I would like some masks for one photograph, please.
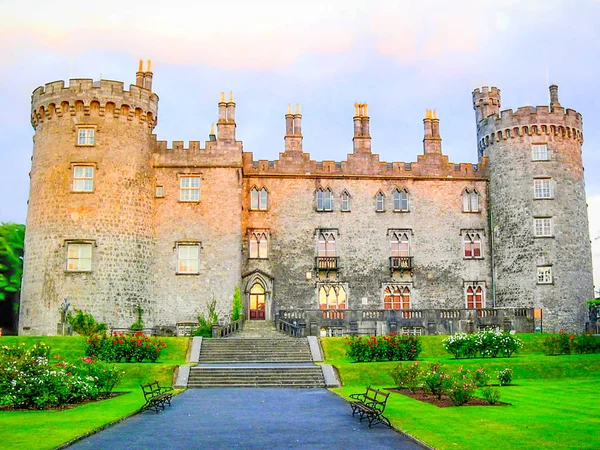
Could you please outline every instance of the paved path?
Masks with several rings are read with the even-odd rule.
[[[175,397],[172,402],[172,406],[157,414],[147,411],[76,443],[70,448],[79,449],[251,449],[329,449],[366,449],[370,450],[387,449],[423,449],[419,445],[383,425],[377,425],[370,429],[365,422],[361,423],[351,415],[351,410],[346,401],[325,389],[240,389],[190,389]]]

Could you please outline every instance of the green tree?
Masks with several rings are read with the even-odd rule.
[[[241,294],[238,286],[236,286],[235,289],[233,298],[233,302],[231,318],[232,321],[235,321],[239,319],[242,311],[242,303]]]
[[[14,309],[18,308],[18,294],[21,288],[21,281],[23,266],[24,240],[25,232],[25,225],[12,223],[2,223],[0,226],[0,301],[5,300],[12,300]]]

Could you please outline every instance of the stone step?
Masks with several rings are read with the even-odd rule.
[[[239,387],[262,388],[269,387],[320,388],[325,386],[323,375],[320,367],[314,366],[312,367],[275,367],[259,368],[255,367],[237,368],[233,367],[227,368],[191,368],[188,381],[188,388],[230,388]]]

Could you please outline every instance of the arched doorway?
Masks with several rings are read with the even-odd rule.
[[[252,286],[250,290],[249,297],[249,318],[252,320],[265,320],[265,308],[266,296],[264,287],[258,282],[255,282]]]

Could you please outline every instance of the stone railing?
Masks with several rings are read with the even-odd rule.
[[[419,333],[426,334],[451,334],[459,332],[465,332],[470,333],[482,328],[497,328],[501,330],[514,330],[518,332],[533,332],[535,328],[534,323],[534,308],[482,308],[480,309],[364,309],[280,309],[278,316],[279,320],[306,327],[306,335],[316,335],[329,333],[328,329],[336,329],[341,334],[360,334],[369,330],[375,330],[375,334],[387,334],[393,332],[407,332],[420,327]]]
[[[288,322],[280,319],[278,315],[276,315],[275,322],[276,329],[281,332],[290,336],[295,337],[305,337],[305,327],[297,324]]]
[[[244,319],[245,321],[244,315],[241,315],[239,319],[235,321],[230,322],[226,325],[214,324],[212,330],[212,338],[223,338],[229,336],[234,333],[243,329]]]

